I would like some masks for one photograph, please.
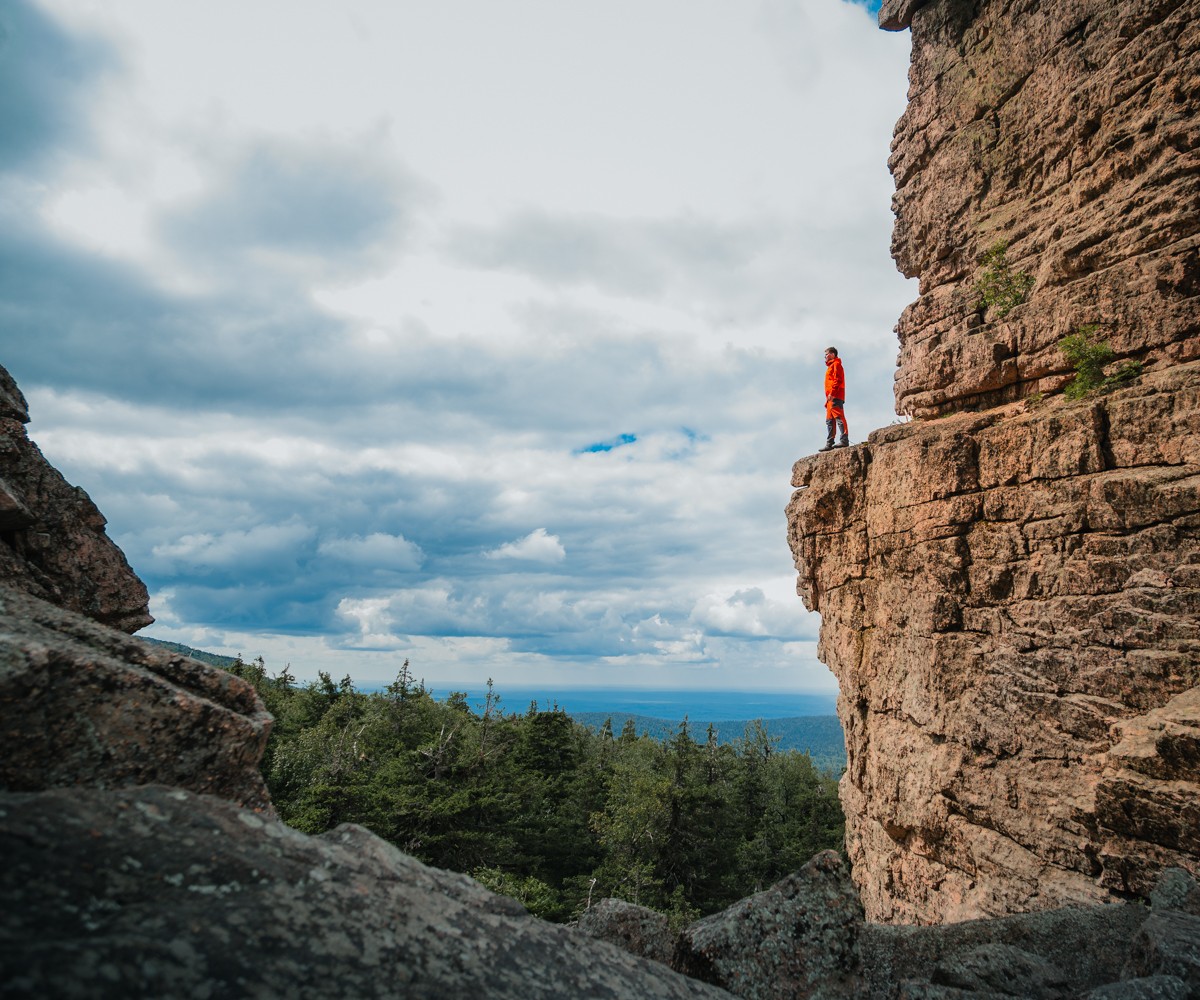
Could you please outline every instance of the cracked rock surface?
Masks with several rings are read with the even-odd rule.
[[[83,789],[28,794],[0,793],[0,950],[0,990],[6,998],[266,997],[479,999],[485,997],[531,1000],[567,997],[717,1000],[730,994],[607,944],[531,917],[517,901],[495,895],[468,877],[425,866],[358,826],[346,825],[314,838],[229,802],[159,785],[113,792]]]
[[[1200,363],[1191,363],[1144,376],[1137,385],[1097,399],[1010,406],[881,429],[865,445],[796,462],[787,520],[803,601],[823,616],[819,654],[838,676],[849,765],[841,785],[853,871],[869,920],[931,923],[1147,895],[1165,867],[1200,871]]]

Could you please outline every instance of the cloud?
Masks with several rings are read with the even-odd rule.
[[[728,598],[715,594],[705,594],[696,604],[689,616],[689,621],[711,635],[752,639],[797,640],[814,638],[814,629],[807,616],[796,605],[796,600],[785,604],[769,600],[761,588],[752,587],[734,591]]]
[[[318,553],[360,568],[406,571],[418,569],[425,558],[420,547],[400,536],[376,532],[364,537],[356,536],[323,540],[318,547]]]
[[[11,8],[40,31],[37,61],[0,65],[32,112],[0,100],[17,129],[0,191],[0,357],[31,400],[31,434],[54,464],[94,497],[175,637],[222,638],[238,652],[287,657],[302,677],[327,668],[365,682],[395,676],[390,653],[412,654],[419,674],[678,684],[827,684],[810,648],[816,624],[796,598],[783,521],[791,462],[824,440],[821,347],[844,344],[854,439],[890,418],[892,323],[911,294],[888,259],[887,142],[903,99],[904,39],[875,32],[859,7],[834,0],[806,2],[803,17],[772,25],[760,5],[619,4],[595,10],[514,0],[501,16],[488,6],[375,5],[360,38],[322,4],[298,2],[283,36],[265,6],[243,5],[235,39],[219,10],[195,7],[185,33],[165,6],[90,13],[72,4]],[[784,61],[826,49],[793,80]],[[462,36],[463,10],[488,30]]]
[[[296,563],[295,555],[298,549],[312,540],[314,533],[311,527],[299,522],[282,524],[262,524],[248,529],[214,533],[192,534],[154,546],[152,553],[160,565],[174,574],[202,575],[216,571],[262,572],[273,566],[275,572],[284,572]]]
[[[538,528],[523,538],[505,544],[485,553],[485,557],[491,559],[509,559],[543,563],[553,563],[562,562],[566,557],[566,552],[559,538],[555,535],[548,534],[544,528]]]
[[[768,250],[772,234],[756,226],[728,225],[693,216],[661,220],[635,220],[598,216],[552,215],[544,211],[523,210],[493,229],[461,228],[451,236],[450,251],[463,262],[480,268],[507,269],[529,274],[552,285],[586,284],[632,296],[658,296],[683,273],[707,275],[742,271],[757,254]]]
[[[112,50],[95,39],[67,33],[31,3],[9,0],[0,11],[0,136],[0,172],[19,168],[32,169],[44,158],[59,154],[63,145],[78,146],[89,140],[90,127],[84,100],[84,87],[94,84],[103,73],[116,69],[117,59]]]
[[[323,139],[256,139],[214,161],[205,190],[161,219],[158,227],[166,243],[188,257],[190,266],[220,271],[231,277],[243,277],[251,267],[257,274],[279,271],[293,277],[327,279],[357,274],[393,261],[400,248],[411,237],[420,211],[434,199],[432,185],[390,161],[369,136],[352,142]]]

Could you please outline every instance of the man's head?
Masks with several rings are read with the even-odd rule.
[[[836,348],[831,346],[825,349],[825,359],[827,362],[834,358],[838,358],[838,352]]]

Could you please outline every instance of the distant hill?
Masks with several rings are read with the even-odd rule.
[[[847,764],[842,730],[836,715],[821,715],[762,720],[770,738],[778,740],[778,749],[807,752],[818,769],[839,775]],[[614,734],[619,734],[628,719],[632,719],[637,732],[658,740],[666,739],[678,731],[679,722],[645,715],[619,712],[585,711],[567,713],[572,719],[594,731],[599,731],[607,719],[611,719]],[[145,637],[139,637],[150,643],[224,669],[235,663],[236,658],[212,653],[177,643]],[[719,744],[728,744],[742,737],[748,724],[744,719],[712,722]],[[703,742],[709,723],[689,723],[692,739]]]
[[[817,767],[825,771],[840,774],[847,764],[842,729],[837,716],[829,715],[761,720],[771,738],[778,740],[779,749],[807,752]],[[631,718],[637,732],[658,740],[666,739],[678,731],[679,722],[637,714],[588,711],[567,714],[577,722],[595,731],[601,728],[606,720],[611,719],[613,733],[618,735]],[[712,722],[719,744],[728,744],[742,737],[748,724],[744,719]],[[703,742],[709,723],[689,723],[692,739]]]
[[[205,663],[225,669],[237,662],[237,658],[220,655],[197,649],[181,644],[152,638],[144,636],[138,636],[138,638],[155,645],[190,657]]]

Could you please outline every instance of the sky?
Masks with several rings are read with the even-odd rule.
[[[0,357],[30,402],[29,433],[51,463],[90,494],[151,596],[149,636],[248,658],[311,680],[320,669],[367,687],[392,681],[403,659],[431,685],[584,687],[833,692],[837,683],[815,657],[819,618],[802,607],[786,537],[791,464],[823,444],[823,347],[837,344],[845,364],[851,441],[893,421],[894,322],[917,291],[890,260],[889,140],[905,101],[909,35],[878,30],[872,5],[844,0],[339,0],[205,0],[0,0]]]

